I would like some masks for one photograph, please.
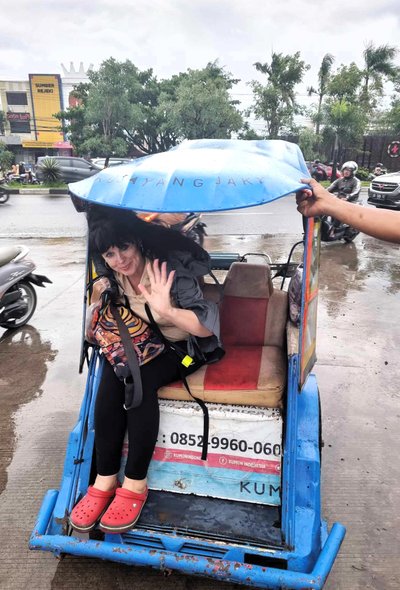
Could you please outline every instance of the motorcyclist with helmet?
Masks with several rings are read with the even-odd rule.
[[[342,177],[335,180],[327,189],[329,192],[337,194],[338,198],[344,199],[350,201],[357,201],[358,199],[361,188],[361,182],[355,175],[358,169],[358,164],[354,161],[348,161],[341,166]]]
[[[358,200],[361,188],[361,182],[355,175],[358,169],[358,164],[354,161],[348,161],[343,164],[341,168],[342,177],[335,180],[327,189],[330,193],[334,193],[339,199],[353,202]],[[336,235],[336,231],[340,228],[341,222],[335,218],[331,218],[331,226],[329,232],[329,239],[334,239]]]

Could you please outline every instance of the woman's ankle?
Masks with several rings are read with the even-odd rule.
[[[122,488],[126,489],[133,492],[141,494],[147,491],[147,478],[140,480],[132,479],[125,476],[122,486]]]
[[[117,474],[109,476],[107,476],[97,475],[96,479],[93,485],[94,488],[104,491],[111,491],[115,489],[117,484]]]

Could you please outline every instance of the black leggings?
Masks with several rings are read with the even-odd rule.
[[[168,351],[141,367],[141,374],[143,390],[143,401],[139,407],[126,411],[123,406],[124,402],[124,384],[116,376],[112,367],[109,362],[105,361],[102,375],[97,394],[95,409],[95,439],[97,470],[98,474],[104,476],[113,475],[119,472],[120,466],[122,446],[126,429],[128,430],[129,446],[125,474],[129,479],[145,479],[157,439],[159,424],[159,410],[157,393],[159,388],[180,379],[180,374],[178,366],[178,359],[175,353]],[[188,375],[198,369],[202,364],[197,362],[184,372]],[[186,342],[180,344],[186,347]]]

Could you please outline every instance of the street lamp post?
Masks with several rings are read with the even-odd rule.
[[[338,147],[338,135],[336,131],[335,133],[335,138],[333,154],[333,159],[331,177],[330,179],[332,183],[336,180],[337,168]]]

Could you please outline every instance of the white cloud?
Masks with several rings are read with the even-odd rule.
[[[141,69],[152,67],[159,77],[167,77],[184,69],[202,67],[208,62],[216,59],[243,82],[237,92],[251,92],[245,83],[258,76],[253,66],[254,61],[268,61],[272,50],[284,53],[300,51],[303,59],[312,66],[306,77],[304,88],[315,81],[322,56],[328,52],[334,54],[338,65],[352,61],[362,64],[362,52],[369,39],[376,44],[398,44],[400,24],[399,0],[355,0],[351,3],[346,0],[318,0],[286,0],[282,2],[267,0],[151,0],[121,0],[117,3],[109,0],[71,2],[66,0],[37,0],[33,11],[31,0],[18,0],[18,14],[26,14],[27,18],[15,18],[14,11],[2,11],[2,30],[14,32],[0,43],[0,78],[5,79],[27,79],[29,72],[60,72],[60,63],[83,62],[87,66],[92,62],[96,68],[104,59],[112,56],[119,60],[129,59]]]

